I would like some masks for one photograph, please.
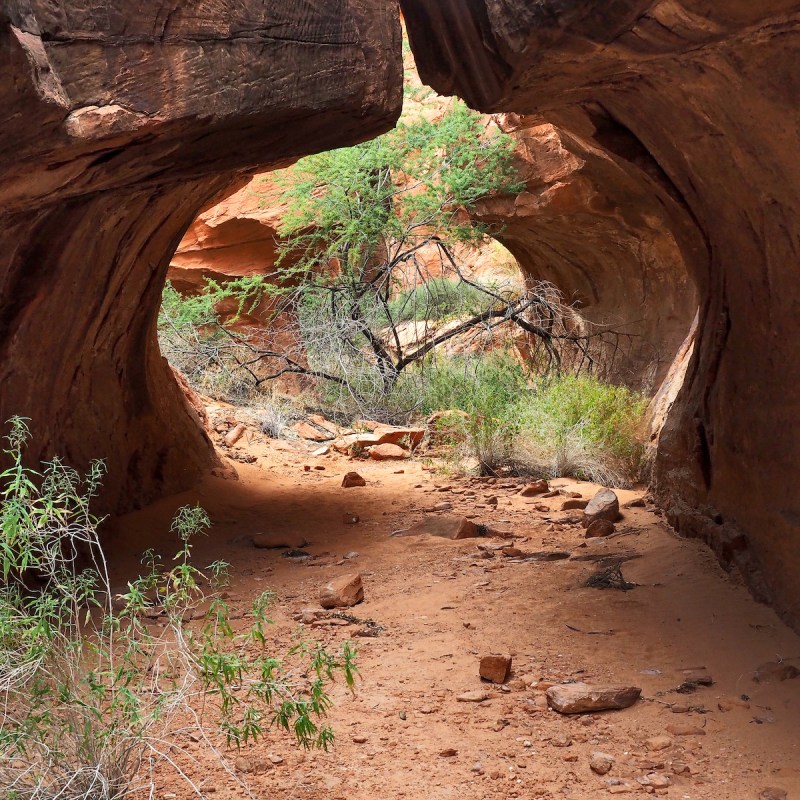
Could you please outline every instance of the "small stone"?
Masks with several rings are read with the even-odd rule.
[[[572,738],[566,735],[557,735],[550,738],[550,743],[552,746],[561,748],[570,747],[572,744]]]
[[[583,713],[590,711],[615,710],[627,708],[634,704],[639,698],[641,694],[641,688],[635,687],[596,687],[581,683],[556,685],[549,688],[546,693],[549,706],[560,713],[567,714]]]
[[[581,510],[585,509],[588,504],[589,500],[577,499],[568,499],[562,503],[560,511]]]
[[[454,748],[446,748],[439,752],[439,756],[445,758],[452,758],[458,756],[458,750]]]
[[[364,592],[361,575],[357,573],[346,574],[334,579],[321,588],[320,595],[320,605],[324,608],[351,607],[363,601],[364,597]]]
[[[480,677],[493,683],[500,684],[505,683],[509,676],[512,665],[512,657],[507,654],[498,655],[496,654],[490,654],[482,657],[480,661],[479,670]]]
[[[489,693],[483,690],[473,690],[471,691],[464,692],[456,696],[456,700],[460,702],[479,703],[489,699]]]
[[[346,560],[353,560],[358,558],[360,554],[356,551],[349,551],[342,556]]]
[[[605,519],[594,519],[587,527],[585,535],[586,538],[599,538],[608,536],[614,533],[616,529],[613,523]]]
[[[646,501],[642,498],[636,498],[624,504],[624,508],[629,509],[638,508],[642,508],[646,506]]]
[[[254,771],[253,762],[248,758],[244,756],[238,756],[234,762],[234,766],[237,772],[248,774]]]
[[[585,524],[587,525],[596,519],[604,519],[614,523],[619,517],[619,501],[616,494],[611,489],[601,489],[589,502],[585,509]]]
[[[452,510],[453,507],[451,503],[447,501],[443,501],[438,503],[433,506],[433,510],[439,512]]]
[[[663,735],[648,738],[645,742],[645,747],[650,751],[660,751],[669,748],[672,744],[673,740],[669,736]]]
[[[308,543],[306,539],[300,534],[289,532],[272,532],[268,533],[253,534],[252,541],[253,546],[260,549],[270,549],[283,548],[296,549],[305,547]]]
[[[481,775],[485,772],[481,762],[477,762],[471,767],[471,771],[476,774]]]
[[[357,744],[365,744],[368,740],[368,736],[361,734],[357,734],[352,737],[352,741]]]
[[[343,524],[350,525],[355,525],[360,521],[360,517],[356,514],[352,513],[343,513],[342,518]]]
[[[765,663],[760,665],[753,676],[753,681],[761,683],[778,682],[797,678],[800,674],[800,670],[792,665],[785,662],[775,661]]]
[[[243,424],[237,424],[224,438],[224,442],[226,446],[231,447],[239,441],[246,431],[246,426]]]
[[[272,764],[277,766],[284,763],[284,759],[282,757],[273,754],[269,756],[269,759]]]
[[[291,428],[302,438],[310,441],[321,442],[329,441],[336,435],[328,431],[324,432],[306,422],[299,422]]]
[[[614,757],[609,754],[600,751],[596,751],[591,754],[589,765],[592,771],[599,775],[605,775],[610,771],[614,763]]]
[[[345,474],[342,481],[342,488],[361,487],[366,486],[366,480],[356,472],[352,471]]]
[[[372,446],[369,451],[369,455],[371,459],[380,461],[389,460],[401,460],[409,457],[409,452],[398,445],[387,443]]]
[[[521,497],[531,497],[549,492],[549,487],[546,480],[540,480],[529,484],[528,484],[521,489],[519,493]]]
[[[674,723],[666,726],[666,730],[673,736],[705,736],[707,732],[703,728],[687,723]]]

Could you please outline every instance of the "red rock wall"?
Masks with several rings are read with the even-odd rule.
[[[739,565],[758,596],[775,603],[788,619],[800,625],[800,497],[795,478],[800,457],[800,397],[794,384],[800,371],[798,258],[800,254],[800,161],[796,148],[800,123],[800,2],[793,0],[617,0],[548,0],[533,4],[525,0],[401,0],[422,78],[440,92],[456,92],[480,110],[542,114],[572,132],[577,121],[599,106],[608,120],[658,168],[665,191],[689,218],[703,249],[683,251],[700,296],[700,315],[695,348],[684,385],[662,433],[656,467],[656,489],[678,531],[706,539],[725,563]],[[590,131],[592,140],[625,159],[618,149]],[[640,175],[641,191],[648,191],[644,175]]]
[[[108,509],[128,508],[188,485],[217,459],[156,346],[155,322],[168,262],[186,229],[207,200],[231,184],[242,171],[284,163],[309,152],[351,143],[386,130],[398,115],[401,99],[400,29],[397,11],[388,0],[337,0],[320,4],[299,0],[265,3],[254,0],[144,1],[126,5],[103,0],[11,0],[0,7],[0,176],[0,420],[17,413],[30,417],[35,439],[32,455],[47,458],[57,453],[79,467],[96,457],[106,457],[110,469],[102,501]]]

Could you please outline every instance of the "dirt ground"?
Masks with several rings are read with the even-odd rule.
[[[613,538],[587,540],[580,525],[559,522],[571,514],[558,510],[565,497],[529,500],[519,496],[519,479],[483,483],[446,475],[418,459],[382,462],[353,460],[341,455],[311,456],[305,443],[267,442],[246,436],[234,450],[256,456],[255,464],[236,463],[239,480],[211,478],[195,490],[115,521],[109,540],[118,585],[134,572],[141,552],[149,545],[170,556],[178,544],[167,533],[173,510],[189,501],[202,503],[214,521],[210,535],[197,543],[198,564],[220,557],[232,563],[231,605],[244,609],[252,597],[269,587],[278,594],[274,611],[276,651],[285,651],[299,625],[291,616],[301,608],[316,607],[321,586],[334,576],[357,571],[362,575],[366,599],[351,612],[384,628],[376,638],[355,638],[359,626],[326,619],[305,627],[304,635],[333,646],[350,638],[357,645],[360,676],[355,697],[339,685],[333,690],[336,743],[330,752],[301,752],[287,736],[274,731],[244,754],[266,771],[245,775],[256,798],[478,800],[484,798],[594,798],[614,794],[656,794],[683,800],[757,799],[767,787],[784,790],[764,797],[800,797],[800,679],[757,684],[752,675],[761,663],[784,659],[800,668],[800,639],[720,567],[704,545],[677,538],[652,506],[626,510]],[[571,557],[553,562],[510,558],[490,548],[509,543],[501,539],[450,540],[389,535],[434,512],[423,510],[445,500],[453,505],[450,515],[463,515],[509,534],[522,552],[565,551]],[[546,682],[573,681],[642,687],[642,699],[627,710],[565,717],[545,707]],[[300,563],[252,546],[253,533],[287,530],[304,535],[315,558]],[[216,763],[200,761],[191,768],[207,796],[221,799],[246,797],[246,791]],[[629,591],[582,587],[603,556],[624,556],[623,575],[637,586]],[[511,653],[514,672],[505,687],[480,682],[479,657],[488,653]],[[710,673],[714,684],[689,694],[676,693],[690,669]],[[608,775],[594,774],[589,758],[599,750],[615,759]],[[551,485],[591,498],[597,486],[563,479]],[[341,488],[342,475],[356,469],[367,481],[366,487]],[[165,800],[192,796],[173,781],[159,788]],[[480,703],[458,702],[458,694],[484,688],[489,696]],[[663,749],[650,750],[646,740],[666,735]],[[618,491],[622,505],[645,492]],[[344,524],[344,514],[358,514],[358,524]],[[667,731],[675,725],[695,732],[687,735]]]

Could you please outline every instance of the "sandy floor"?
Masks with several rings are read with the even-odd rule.
[[[569,514],[557,511],[564,497],[542,501],[555,511],[544,513],[517,495],[516,480],[484,485],[430,471],[422,462],[355,462],[341,455],[313,457],[284,443],[266,444],[244,440],[236,449],[258,456],[254,464],[237,464],[239,481],[210,479],[193,493],[174,497],[117,521],[109,540],[120,585],[147,545],[171,555],[176,545],[165,532],[175,507],[198,500],[212,515],[213,532],[196,547],[199,563],[221,557],[233,563],[232,605],[243,607],[267,586],[277,592],[275,638],[283,649],[298,626],[291,613],[316,604],[320,586],[337,574],[360,571],[367,598],[352,611],[385,627],[378,638],[358,638],[360,681],[355,698],[337,686],[331,721],[337,734],[336,747],[328,753],[301,753],[287,737],[274,733],[247,754],[270,764],[265,774],[247,776],[257,798],[383,798],[594,798],[616,793],[654,793],[676,798],[714,800],[756,798],[768,786],[800,798],[800,679],[758,684],[751,677],[761,663],[783,658],[800,667],[800,639],[720,568],[704,546],[676,538],[652,508],[626,509],[616,537],[586,541],[580,526],[553,523]],[[522,551],[564,550],[573,556],[566,561],[542,562],[483,557],[477,546],[500,541],[483,539],[454,542],[426,537],[391,537],[390,533],[424,517],[426,508],[446,499],[454,511],[513,534]],[[539,682],[566,680],[642,686],[643,699],[628,710],[568,718],[546,709]],[[318,558],[302,565],[282,557],[280,551],[254,549],[248,537],[259,532],[288,529],[305,535]],[[587,557],[626,553],[623,574],[639,586],[628,592],[581,587],[598,565]],[[478,657],[491,651],[513,654],[513,676],[504,688],[480,683]],[[212,798],[244,797],[244,791],[214,763],[198,764],[195,776]],[[715,684],[687,695],[674,692],[687,668],[709,671]],[[331,645],[353,637],[357,627],[324,625],[305,632]],[[614,756],[612,771],[601,777],[590,770],[589,759],[596,750]],[[341,476],[354,468],[368,480],[365,488],[341,489]],[[478,704],[458,702],[455,695],[484,687],[490,698]],[[561,479],[553,484],[590,497],[598,487]],[[645,741],[666,734],[671,739],[665,750],[649,751]],[[181,787],[165,785],[161,797],[189,797]],[[666,733],[674,724],[702,731],[689,736]],[[357,525],[343,524],[346,511],[361,517]],[[622,504],[642,494],[621,491]],[[491,494],[499,497],[496,508],[483,503]],[[342,561],[351,550],[359,557]]]

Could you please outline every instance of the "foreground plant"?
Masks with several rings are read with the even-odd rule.
[[[171,770],[203,797],[191,766],[196,758],[182,744],[190,734],[230,772],[223,749],[253,743],[273,726],[292,731],[301,746],[328,748],[334,736],[320,721],[331,704],[326,688],[338,673],[352,690],[355,677],[354,652],[347,643],[336,656],[318,646],[300,642],[280,660],[269,652],[267,634],[270,593],[257,597],[240,629],[235,628],[220,591],[227,581],[228,564],[216,561],[203,570],[192,565],[192,539],[209,528],[209,519],[201,507],[180,508],[171,525],[182,543],[172,562],[165,565],[153,551],[145,553],[146,572],[115,599],[97,531],[100,520],[90,513],[90,500],[97,494],[105,468],[96,461],[84,478],[57,459],[44,465],[41,473],[23,467],[22,458],[29,434],[23,419],[13,418],[6,453],[13,464],[1,473],[0,560],[2,575],[0,597],[0,799],[5,800],[120,800],[132,795],[152,797],[157,777]]]

